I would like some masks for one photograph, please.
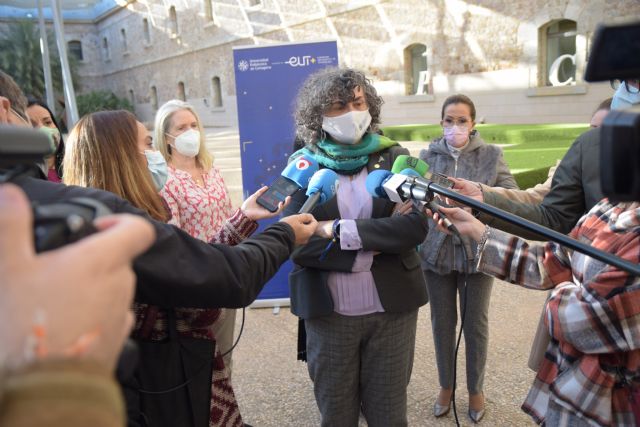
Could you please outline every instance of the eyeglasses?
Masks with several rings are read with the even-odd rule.
[[[470,124],[470,121],[466,118],[455,119],[451,118],[444,118],[441,123],[444,128],[450,128],[454,126],[463,127],[467,128]]]
[[[611,87],[616,91],[623,83],[628,93],[636,94],[640,92],[640,79],[631,79],[619,80],[611,80]]]

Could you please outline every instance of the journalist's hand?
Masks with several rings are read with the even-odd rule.
[[[393,209],[392,214],[394,216],[401,215],[405,215],[409,213],[413,210],[413,201],[409,199],[409,200],[406,201],[401,203],[396,203]]]
[[[480,202],[484,202],[483,192],[481,187],[478,183],[461,178],[457,178],[449,177],[449,178],[454,184],[453,190],[454,190],[463,195],[474,199]],[[463,206],[457,202],[449,199],[445,199],[447,203],[452,205]]]
[[[479,242],[485,230],[486,226],[472,215],[472,214],[460,208],[455,207],[451,208],[441,207],[440,210],[455,226],[462,235],[469,236],[477,242]],[[438,230],[448,234],[451,234],[444,224],[439,214],[428,211],[427,212],[432,215],[438,226]]]
[[[256,221],[267,218],[271,218],[279,215],[289,203],[291,199],[290,197],[286,197],[284,203],[279,202],[277,211],[271,212],[257,203],[257,198],[267,191],[268,187],[263,186],[244,201],[241,207],[241,209],[248,218],[254,221]]]
[[[329,239],[333,238],[333,226],[334,220],[327,220],[323,221],[318,221],[314,234],[319,237]]]
[[[296,237],[295,240],[295,244],[299,245],[307,243],[309,239],[314,233],[317,226],[317,222],[311,214],[298,214],[282,218],[280,221],[289,224],[293,229]]]
[[[153,227],[146,221],[128,214],[99,218],[95,224],[100,231],[77,242],[59,249],[38,254],[34,252],[32,212],[23,191],[12,185],[0,185],[0,311],[0,365],[18,368],[39,358],[78,358],[95,360],[112,370],[134,320],[129,309],[133,298],[135,277],[131,267],[132,259],[147,248],[154,239]]]

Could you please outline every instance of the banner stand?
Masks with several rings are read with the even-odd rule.
[[[244,199],[263,186],[271,184],[286,166],[287,160],[293,151],[295,131],[293,118],[294,104],[299,88],[309,75],[325,67],[338,67],[337,41],[321,41],[319,42],[291,43],[269,45],[233,47],[233,50],[243,186]],[[255,302],[249,307],[277,307],[289,305],[288,275],[293,266],[288,260],[265,286]],[[260,231],[278,219],[260,221]]]

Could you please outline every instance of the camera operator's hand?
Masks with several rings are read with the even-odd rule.
[[[317,226],[317,222],[313,216],[307,213],[308,214],[300,214],[288,216],[281,219],[280,221],[289,224],[293,229],[296,237],[295,242],[298,245],[307,243],[309,239],[314,233]]]
[[[18,368],[35,360],[49,358],[73,358],[93,360],[112,370],[134,320],[130,311],[134,290],[135,277],[131,267],[132,259],[147,248],[153,242],[154,234],[152,226],[143,219],[128,215],[101,217],[94,223],[100,231],[79,241],[56,250],[35,254],[34,247],[32,211],[24,193],[17,187],[7,184],[0,187],[0,311],[0,365]]]
[[[241,209],[248,218],[254,221],[278,216],[289,203],[291,201],[291,197],[287,197],[284,202],[278,203],[278,208],[275,212],[271,212],[257,203],[257,198],[268,190],[268,186],[264,186],[258,190],[246,199],[242,204]]]

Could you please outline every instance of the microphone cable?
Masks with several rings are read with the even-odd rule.
[[[159,395],[166,394],[179,390],[185,387],[191,383],[206,367],[213,363],[213,360],[208,360],[201,365],[201,366],[197,368],[196,372],[189,378],[180,384],[169,388],[164,390],[155,391],[139,388],[138,391],[143,394],[155,395]],[[246,312],[246,308],[243,307],[242,312],[242,320],[239,333],[237,338],[233,345],[226,352],[222,353],[219,357],[223,357],[233,351],[238,344],[243,333],[245,322]]]
[[[460,426],[457,410],[456,401],[457,375],[457,363],[459,348],[463,331],[466,314],[467,300],[468,280],[470,264],[473,259],[469,257],[471,251],[467,240],[463,239],[457,228],[444,214],[439,211],[439,204],[432,198],[426,205],[432,212],[436,212],[443,220],[447,229],[451,231],[453,236],[456,236],[460,241],[465,261],[463,290],[462,293],[462,300],[460,329],[456,340],[456,344],[453,357],[453,378],[451,402],[453,410],[456,426]]]

